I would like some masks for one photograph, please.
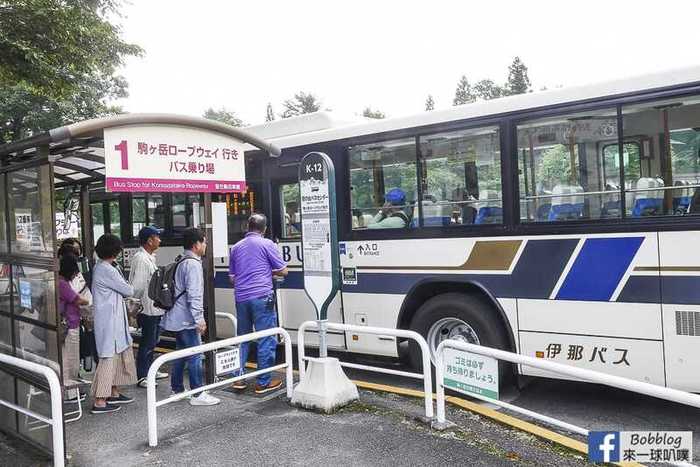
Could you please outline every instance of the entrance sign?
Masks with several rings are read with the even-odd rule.
[[[494,399],[499,399],[499,376],[497,359],[451,348],[445,348],[443,363],[443,386],[469,395],[473,394]]]
[[[339,266],[335,195],[335,178],[333,162],[325,153],[311,152],[304,156],[299,167],[299,180],[301,207],[301,222],[304,288],[316,309],[318,319],[327,320],[327,309],[339,288]]]
[[[116,192],[246,192],[243,141],[216,132],[174,125],[128,125],[104,129],[105,167],[106,190]]]

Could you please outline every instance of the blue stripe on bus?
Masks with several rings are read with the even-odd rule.
[[[506,298],[521,298],[544,299],[549,297],[578,243],[578,239],[550,239],[546,240],[528,240],[526,245],[511,276],[511,286],[502,291],[503,295],[495,295]]]
[[[548,298],[550,291],[540,296],[534,296],[534,293],[521,293],[527,284],[537,280],[538,276],[535,272],[525,283],[521,281],[525,276],[525,270],[518,273],[520,282],[515,284],[511,275],[447,274],[434,274],[382,273],[360,272],[357,286],[343,285],[343,291],[347,293],[407,294],[415,284],[424,279],[443,280],[456,282],[473,281],[478,282],[488,289],[494,296],[501,298]],[[663,302],[675,304],[700,304],[700,276],[630,276],[617,299],[621,303],[661,303],[661,287],[663,286]],[[303,290],[303,275],[301,271],[291,271],[279,288]],[[232,288],[228,281],[228,274],[224,272],[216,272],[216,288]],[[546,279],[547,283],[552,279]]]
[[[672,304],[700,304],[700,276],[661,276],[661,292],[663,303]]]
[[[637,303],[658,303],[661,301],[660,290],[660,282],[658,274],[657,276],[630,276],[618,297],[616,302]]]
[[[584,244],[555,299],[569,300],[609,301],[640,247],[645,237],[623,237],[621,238],[601,238],[587,239]]]

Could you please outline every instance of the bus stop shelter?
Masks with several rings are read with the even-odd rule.
[[[163,147],[131,148],[131,165],[138,161],[135,157],[158,153],[177,161],[179,150],[182,158],[195,151],[186,150],[187,138],[243,145],[247,143],[275,157],[280,155],[280,149],[238,128],[202,118],[167,114],[126,114],[75,123],[0,146],[0,352],[47,366],[62,374],[57,287],[57,228],[66,220],[60,218],[57,194],[68,188],[79,197],[80,234],[86,257],[92,261],[94,243],[89,192],[114,187],[116,182],[110,182],[110,164],[125,167],[126,139],[113,146],[111,137],[116,134],[147,135],[154,141],[168,142],[178,134],[181,150],[168,143],[163,154]],[[45,378],[0,363],[0,400],[50,416],[50,405],[41,402],[49,389]],[[0,406],[0,430],[16,435],[50,453],[52,449],[51,427],[35,423],[27,416],[6,406]],[[208,324],[207,339],[215,340],[216,332],[213,255],[210,249],[204,259],[205,279],[205,310]],[[235,191],[236,186],[215,180],[187,185],[190,193],[203,186],[204,227],[209,240],[213,237],[211,193]],[[146,187],[144,178],[166,179],[167,175],[160,173],[141,173],[141,184]],[[198,182],[197,175],[186,171],[178,176]],[[224,157],[212,148],[211,153]]]

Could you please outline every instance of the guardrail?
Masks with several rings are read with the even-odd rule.
[[[52,442],[54,466],[61,467],[65,466],[65,452],[64,441],[62,395],[61,385],[56,372],[49,367],[8,355],[0,354],[0,362],[12,366],[34,373],[44,376],[48,382],[50,391],[51,407],[51,418],[47,418],[42,415],[8,401],[0,399],[0,404],[11,409],[38,420],[52,427]]]
[[[638,393],[674,402],[700,408],[700,396],[682,391],[655,385],[591,370],[571,366],[492,348],[448,339],[440,343],[436,351],[437,418],[438,424],[445,424],[445,391],[443,383],[443,353],[446,348],[461,350],[513,363],[532,367],[578,379]],[[505,408],[561,428],[587,436],[589,432],[585,429],[523,408],[481,395],[470,394],[470,396]]]
[[[344,362],[340,362],[340,366],[356,369],[400,376],[417,379],[423,379],[424,383],[425,414],[428,419],[434,416],[432,393],[431,364],[428,345],[424,338],[415,331],[391,328],[383,328],[327,322],[327,329],[377,335],[388,335],[413,340],[418,343],[422,354],[423,373],[415,373],[372,366]],[[298,364],[300,379],[305,375],[305,366],[304,361],[309,359],[305,356],[304,339],[304,333],[310,328],[318,328],[318,323],[314,321],[306,321],[299,326],[297,340]]]
[[[227,385],[240,380],[251,378],[281,369],[286,369],[286,391],[288,399],[292,397],[293,385],[293,372],[291,339],[287,331],[280,327],[274,327],[263,331],[255,332],[175,351],[159,356],[150,366],[147,377],[147,405],[149,446],[154,447],[158,445],[157,422],[157,407],[183,399],[193,394]],[[280,335],[284,338],[285,356],[285,362],[268,368],[225,379],[204,386],[179,393],[157,402],[156,397],[156,373],[163,364],[170,361],[223,348],[228,347],[274,335]],[[246,362],[240,362],[242,368]]]

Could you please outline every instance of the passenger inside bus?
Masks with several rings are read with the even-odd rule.
[[[409,225],[409,218],[403,210],[406,204],[406,194],[399,188],[394,188],[385,194],[385,203],[380,211],[374,217],[367,227],[369,229],[403,228]]]

